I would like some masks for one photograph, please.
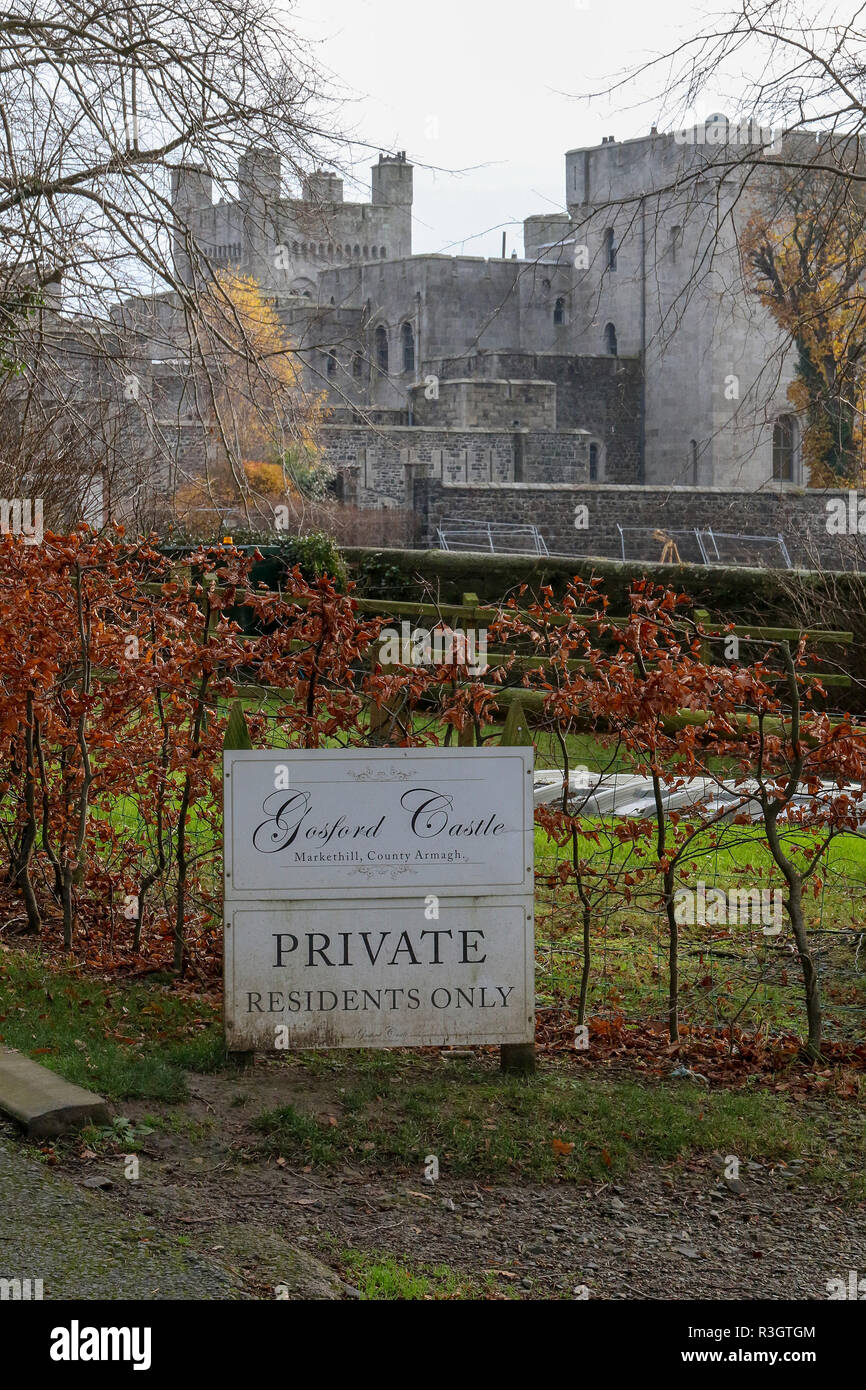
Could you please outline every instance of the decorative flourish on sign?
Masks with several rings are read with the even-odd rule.
[[[358,771],[349,770],[348,774],[351,780],[358,782],[364,781],[393,782],[404,782],[411,781],[416,774],[392,767],[379,769],[366,767]]]
[[[361,865],[357,867],[357,874],[373,877],[386,877],[391,878],[407,874],[416,875],[418,870],[408,863],[392,864],[376,866]]]

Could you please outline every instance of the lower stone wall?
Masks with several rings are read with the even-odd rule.
[[[784,538],[792,563],[799,567],[850,568],[853,544],[863,538],[828,535],[826,501],[829,494],[817,491],[755,492],[725,490],[526,482],[492,487],[448,486],[437,480],[418,478],[414,486],[414,508],[419,517],[421,545],[435,546],[437,528],[443,520],[489,520],[537,525],[552,554],[623,558],[623,540],[616,526],[623,527],[627,560],[659,562],[668,545],[666,560],[699,563],[702,559],[694,528],[712,528],[718,538],[719,559],[743,564],[779,566],[781,559],[779,545],[740,543],[722,539],[723,533]],[[710,539],[703,542],[713,552]]]
[[[328,425],[322,428],[320,436],[323,458],[343,474],[342,497],[362,507],[396,506],[411,507],[413,484],[420,478],[456,487],[468,485],[490,488],[513,482],[516,478],[577,480],[588,477],[588,437],[581,431],[561,434],[538,430],[498,431],[479,429],[432,429],[419,426],[383,427]]]

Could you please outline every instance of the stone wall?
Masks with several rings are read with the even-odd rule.
[[[504,378],[552,382],[555,387],[555,428],[562,431],[585,430],[600,447],[599,480],[625,483],[639,480],[639,454],[640,366],[638,360],[607,355],[577,356],[568,353],[516,352],[480,352],[461,358],[444,358],[425,362],[424,370],[440,376],[440,395],[449,377],[468,377],[486,379]],[[568,481],[551,476],[548,481]]]
[[[519,427],[552,431],[557,427],[557,392],[554,383],[542,380],[529,380],[484,378],[442,379],[438,382],[438,396],[428,400],[427,389],[423,383],[410,389],[414,417],[419,424],[441,427],[458,427],[475,426],[490,429],[507,429]]]
[[[368,428],[362,425],[327,425],[320,430],[323,458],[343,474],[342,497],[363,507],[386,505],[412,507],[412,486],[420,477],[453,489],[471,484],[479,494],[488,493],[488,501],[480,503],[482,511],[500,497],[500,486],[524,477],[538,480],[562,477],[572,479],[588,478],[587,436],[579,431],[561,434],[543,430],[432,429],[416,426]]]
[[[414,507],[420,521],[420,545],[433,546],[437,529],[443,519],[485,519],[537,525],[552,553],[576,556],[622,557],[622,542],[617,524],[625,529],[626,559],[659,562],[665,541],[652,536],[655,530],[674,541],[681,561],[701,562],[701,554],[694,528],[713,528],[714,532],[784,537],[793,564],[845,568],[851,563],[849,538],[827,535],[826,493],[816,491],[752,492],[740,490],[650,487],[638,489],[613,485],[574,485],[528,482],[485,487],[449,486],[436,479],[417,478],[414,487]],[[743,545],[719,540],[719,557],[741,563],[779,563],[779,547]]]

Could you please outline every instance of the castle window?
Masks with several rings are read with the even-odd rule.
[[[360,246],[356,244],[353,249],[353,253],[355,257],[360,257]]]
[[[375,245],[372,249],[372,254],[373,258],[378,258],[378,249]]]
[[[599,462],[599,449],[596,443],[589,444],[589,482],[598,482]]]
[[[565,299],[562,297],[558,297],[555,303],[553,321],[555,326],[562,326],[565,322]]]
[[[375,329],[375,358],[378,372],[382,375],[387,375],[389,370],[389,348],[387,330],[382,324]]]
[[[318,251],[319,257],[324,258],[325,252],[324,248],[324,244],[320,243],[318,247]]]
[[[327,364],[327,373],[329,377],[333,377],[337,374],[338,360],[335,350],[331,350],[328,355]]]
[[[401,334],[403,373],[414,373],[415,367],[415,344],[414,331],[411,323],[406,322],[402,325]]]
[[[773,480],[795,482],[797,433],[795,418],[789,415],[783,415],[778,418],[773,427]]]
[[[297,241],[293,241],[292,246],[293,254],[296,255],[298,254],[299,246]]]
[[[605,327],[604,332],[605,350],[609,355],[618,356],[618,347],[616,330],[613,323],[608,323]]]
[[[548,292],[551,288],[551,281],[545,278],[542,282],[543,291]]]
[[[383,245],[380,249],[380,258],[385,260],[386,256],[386,249]]]
[[[617,267],[617,250],[615,242],[614,228],[607,228],[604,235],[604,258],[607,269],[611,271],[615,271]]]
[[[363,360],[360,352],[355,352],[353,356],[352,369],[353,377],[359,379],[362,375]]]
[[[363,255],[365,259],[369,258],[369,248],[365,245],[363,249]]]
[[[699,469],[698,458],[698,447],[696,439],[691,439],[689,445],[690,468],[691,474],[691,482],[692,486],[697,486]]]

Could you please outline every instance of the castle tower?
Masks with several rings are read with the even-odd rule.
[[[187,234],[198,237],[201,214],[211,211],[212,203],[212,178],[204,166],[191,164],[171,166],[171,203],[178,217],[172,234],[174,268],[179,278],[186,284],[191,283],[192,273],[187,244]]]
[[[386,232],[392,258],[411,256],[413,187],[413,166],[407,162],[405,150],[394,156],[380,154],[378,163],[372,167],[371,189],[373,206],[388,209],[386,220]]]
[[[281,192],[281,159],[278,153],[264,149],[250,148],[238,160],[238,197],[243,217],[244,262],[251,274],[263,284],[268,285],[272,278],[275,250],[278,239],[278,215]]]

